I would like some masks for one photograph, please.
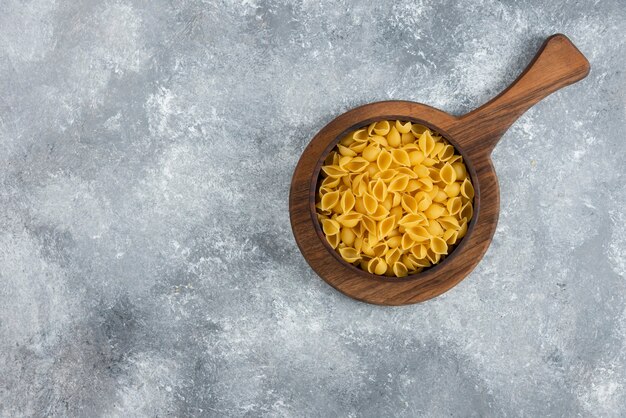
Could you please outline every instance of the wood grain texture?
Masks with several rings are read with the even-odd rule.
[[[566,36],[559,34],[548,38],[526,70],[502,93],[481,107],[461,117],[456,117],[423,104],[403,101],[388,101],[364,105],[340,115],[321,130],[306,147],[295,169],[290,190],[290,217],[295,239],[304,257],[319,276],[332,286],[346,295],[365,302],[384,305],[401,305],[421,302],[442,294],[457,284],[472,271],[485,254],[496,228],[499,210],[499,191],[497,178],[490,157],[493,147],[514,121],[530,107],[551,93],[585,77],[589,71],[589,63]],[[315,199],[321,166],[326,156],[335,146],[343,134],[377,120],[410,120],[427,126],[443,135],[463,156],[475,188],[474,213],[466,235],[450,255],[441,263],[421,273],[403,278],[391,278],[373,275],[345,262],[326,242],[315,213]]]

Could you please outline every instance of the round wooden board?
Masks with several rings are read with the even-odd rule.
[[[296,241],[306,260],[321,278],[344,294],[361,301],[384,305],[402,305],[425,301],[451,289],[470,273],[485,254],[496,228],[499,210],[499,192],[497,179],[490,157],[491,151],[502,135],[515,120],[535,103],[558,89],[584,78],[591,69],[588,62],[565,35],[554,35],[547,40],[524,72],[502,93],[478,109],[461,117],[455,117],[434,108],[418,103],[402,101],[387,101],[365,105],[340,115],[321,130],[306,147],[296,167],[291,184],[289,209],[292,227]],[[463,156],[475,188],[474,214],[465,237],[443,262],[418,274],[402,278],[390,278],[373,275],[343,261],[326,241],[315,214],[315,201],[316,187],[322,162],[342,136],[349,131],[375,121],[389,119],[409,120],[422,124],[443,135]]]

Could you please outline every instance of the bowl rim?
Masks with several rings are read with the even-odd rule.
[[[309,199],[309,207],[311,218],[316,235],[326,250],[341,264],[360,276],[370,280],[396,283],[400,282],[415,281],[426,278],[429,273],[435,273],[443,268],[459,255],[467,244],[476,224],[480,209],[480,183],[473,163],[466,150],[449,133],[430,122],[414,116],[394,115],[380,115],[356,123],[340,132],[326,147],[317,160],[311,179]],[[317,216],[315,202],[318,192],[321,170],[325,159],[347,133],[358,129],[380,120],[395,120],[408,121],[425,126],[433,132],[442,136],[450,143],[461,156],[469,174],[475,191],[473,200],[473,215],[469,222],[466,234],[459,243],[455,245],[453,251],[446,256],[444,260],[417,273],[403,277],[379,275],[373,274],[345,261],[336,250],[332,248],[326,239]],[[415,104],[424,105],[416,102],[409,102]]]

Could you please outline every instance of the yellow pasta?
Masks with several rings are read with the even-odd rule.
[[[475,191],[462,156],[440,135],[417,123],[397,120],[382,120],[348,133],[326,157],[322,166],[315,208],[322,231],[329,245],[346,261],[372,274],[400,277],[416,274],[442,261],[463,238],[474,215],[473,203]]]

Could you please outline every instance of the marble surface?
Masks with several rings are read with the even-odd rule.
[[[626,412],[626,5],[625,1],[363,1],[97,1],[3,0],[0,7],[0,416],[624,416]],[[566,33],[592,62],[590,77],[547,98],[522,117],[506,134],[492,155],[501,185],[501,216],[493,244],[475,271],[455,289],[427,303],[398,308],[372,306],[345,298],[313,274],[296,247],[288,219],[288,188],[295,164],[310,138],[333,117],[355,106],[384,99],[414,100],[460,115],[487,101],[516,77],[548,34]]]

